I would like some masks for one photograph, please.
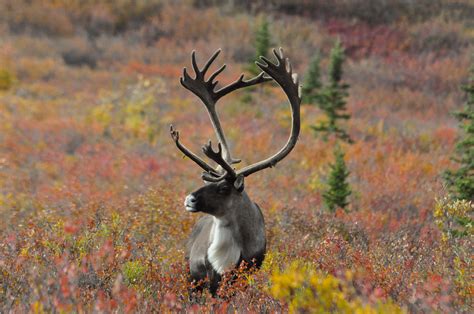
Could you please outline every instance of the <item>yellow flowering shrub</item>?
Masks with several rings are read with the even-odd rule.
[[[364,303],[361,298],[356,295],[355,290],[351,285],[329,274],[325,274],[304,263],[298,262],[293,262],[284,272],[274,271],[271,278],[272,285],[270,291],[273,296],[288,303],[290,313],[304,312],[315,313],[404,313],[404,310],[390,300],[383,301],[381,300],[374,304]],[[353,275],[348,271],[345,277],[349,278]]]
[[[458,200],[450,201],[446,196],[445,198],[437,200],[435,205],[434,216],[436,224],[442,233],[442,240],[445,242],[455,238],[466,237],[471,237],[474,233],[474,229],[472,216],[474,212],[474,203],[466,200]]]
[[[454,281],[459,298],[458,301],[463,305],[471,296],[474,289],[474,283],[472,275],[473,265],[471,256],[472,238],[474,234],[473,222],[474,204],[472,201],[462,200],[452,200],[446,197],[445,198],[436,200],[434,212],[435,223],[441,232],[441,249],[449,258],[451,266],[449,269],[453,269],[454,273]]]
[[[15,78],[13,74],[9,71],[5,69],[0,69],[0,90],[6,90],[10,89],[13,85],[15,81]]]

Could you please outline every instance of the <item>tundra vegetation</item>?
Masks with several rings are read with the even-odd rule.
[[[469,85],[474,40],[472,0],[374,1],[216,1],[204,0],[174,1],[160,0],[140,1],[0,0],[0,312],[229,312],[372,312],[472,312],[472,227],[473,199],[459,199],[461,189],[472,173],[472,160],[462,157],[471,155],[468,126],[472,101],[460,87]],[[311,126],[325,117],[317,106],[301,106],[301,136],[293,152],[276,167],[247,177],[250,197],[262,207],[266,225],[267,253],[261,269],[254,272],[236,270],[232,276],[224,276],[216,299],[205,292],[197,303],[190,300],[184,248],[186,239],[199,215],[188,214],[183,207],[184,197],[202,183],[194,163],[177,160],[183,156],[169,139],[169,123],[177,121],[193,152],[214,135],[203,107],[196,105],[194,97],[180,86],[179,78],[192,50],[209,57],[219,47],[228,66],[220,81],[225,86],[248,67],[248,60],[255,56],[255,32],[264,15],[267,21],[272,45],[284,47],[296,73],[305,74],[316,50],[320,53],[321,69],[327,69],[331,50],[337,37],[345,51],[344,82],[350,85],[345,107],[351,118],[344,122],[344,129],[355,143],[343,146],[350,187],[349,210],[326,211],[323,200],[333,159],[334,143],[314,136]],[[291,121],[285,94],[271,82],[250,92],[252,102],[245,102],[238,92],[227,97],[219,106],[229,145],[245,166],[269,156],[286,142]],[[464,112],[461,126],[453,112]],[[327,82],[326,71],[321,71],[321,82]]]
[[[259,60],[261,56],[267,57],[270,51],[272,39],[271,40],[271,35],[269,27],[269,23],[267,19],[263,16],[258,24],[257,28],[254,35],[254,41],[255,53],[249,61],[249,65],[247,70],[254,75],[258,75],[261,71],[259,67],[255,63],[255,61]]]
[[[316,136],[322,134],[322,139],[326,141],[331,140],[334,144],[334,163],[329,165],[330,170],[328,176],[326,191],[322,194],[325,205],[329,211],[334,212],[338,207],[347,210],[349,203],[348,198],[352,192],[348,181],[349,171],[344,160],[344,152],[338,141],[354,143],[350,136],[344,128],[342,121],[350,119],[350,115],[346,109],[349,85],[343,81],[343,65],[345,58],[344,51],[340,41],[338,39],[330,52],[330,59],[328,69],[328,83],[322,84],[320,76],[320,58],[317,53],[310,62],[305,83],[302,87],[303,93],[307,93],[304,99],[308,104],[318,106],[322,114],[319,122],[311,127]]]

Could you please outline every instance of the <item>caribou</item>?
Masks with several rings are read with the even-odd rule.
[[[216,151],[210,141],[202,147],[203,154],[216,164],[215,168],[192,152],[181,143],[179,133],[171,124],[170,135],[179,150],[204,170],[202,177],[205,185],[186,196],[184,203],[186,211],[193,213],[200,212],[206,214],[198,220],[192,231],[187,244],[186,255],[189,264],[190,278],[200,291],[204,288],[204,281],[214,297],[224,273],[236,268],[244,262],[249,266],[259,268],[264,260],[266,249],[266,242],[264,218],[260,207],[250,199],[244,187],[244,178],[259,171],[273,167],[290,153],[298,140],[300,129],[300,107],[301,97],[297,74],[292,72],[291,65],[280,47],[278,51],[274,49],[275,63],[262,56],[255,64],[263,71],[253,79],[245,80],[243,74],[232,83],[216,90],[217,82],[216,78],[227,66],[223,65],[206,79],[205,76],[211,65],[220,53],[220,49],[213,54],[202,68],[198,67],[194,50],[191,56],[194,77],[190,76],[185,68],[180,79],[181,85],[196,95],[202,102],[207,110],[218,141]],[[292,114],[291,133],[285,145],[276,153],[268,158],[236,170],[233,166],[242,160],[233,158],[216,110],[216,103],[224,96],[236,90],[273,80],[279,85],[288,98]]]

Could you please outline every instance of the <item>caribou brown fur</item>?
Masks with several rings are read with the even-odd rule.
[[[201,288],[200,282],[208,282],[211,293],[215,296],[222,274],[240,265],[243,260],[250,266],[260,267],[264,259],[266,248],[266,242],[264,220],[261,210],[257,204],[251,201],[244,188],[244,178],[255,172],[274,166],[288,155],[297,142],[300,129],[300,95],[297,75],[293,73],[288,59],[284,58],[282,50],[273,51],[277,62],[273,62],[263,57],[257,64],[262,71],[257,77],[245,81],[242,75],[234,82],[217,90],[215,78],[226,68],[225,64],[206,79],[206,73],[221,51],[219,50],[208,60],[202,69],[198,67],[194,51],[192,55],[192,64],[195,75],[193,79],[184,68],[181,84],[200,98],[207,110],[218,140],[217,151],[213,149],[211,142],[203,146],[203,153],[218,166],[214,168],[180,143],[179,132],[170,126],[171,136],[179,150],[204,170],[202,177],[206,184],[187,196],[184,203],[187,212],[200,212],[205,214],[196,224],[189,238],[187,249],[191,280]],[[237,170],[232,166],[241,161],[232,157],[216,111],[216,104],[219,99],[235,90],[273,80],[278,83],[289,99],[292,116],[292,127],[288,141],[277,153],[268,158]]]

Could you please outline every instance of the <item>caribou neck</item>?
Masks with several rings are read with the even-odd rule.
[[[238,262],[240,258],[242,249],[238,243],[233,225],[226,219],[222,217],[220,218],[214,217],[214,221],[210,236],[210,245],[207,252],[207,257],[212,266],[217,273],[222,274],[227,270],[232,269]]]
[[[246,257],[253,256],[261,251],[265,246],[265,234],[263,217],[259,209],[249,198],[244,190],[239,204],[235,204],[234,210],[221,217],[214,217],[213,226],[210,235],[210,245],[208,249],[208,260],[216,271],[221,274],[225,271],[234,267],[239,261],[242,258],[246,259]]]

